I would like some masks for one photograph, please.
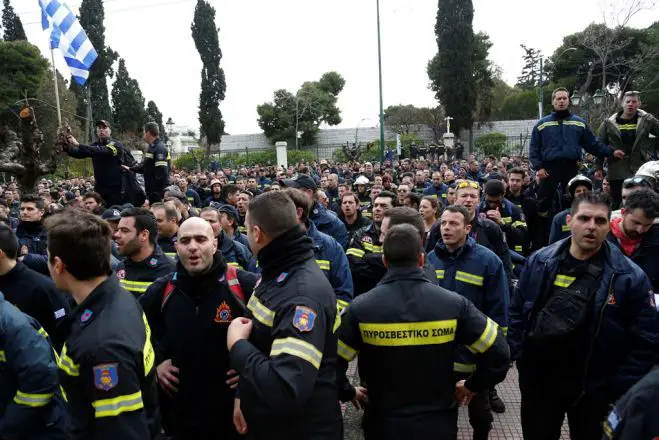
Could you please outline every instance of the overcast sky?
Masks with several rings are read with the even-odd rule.
[[[216,20],[223,57],[221,64],[226,74],[227,94],[221,106],[228,134],[258,133],[256,106],[271,99],[274,89],[285,88],[294,91],[305,81],[318,79],[325,71],[338,71],[346,79],[346,85],[339,98],[344,127],[355,127],[363,118],[362,126],[376,126],[379,111],[377,57],[376,0],[209,0],[217,11]],[[154,100],[166,118],[171,117],[179,125],[198,126],[197,118],[201,62],[192,40],[190,28],[196,0],[105,0],[106,42],[125,59],[130,75],[138,81],[146,100]],[[507,83],[514,84],[522,66],[520,43],[540,49],[548,56],[560,45],[564,36],[581,30],[590,23],[602,21],[601,0],[488,0],[474,0],[475,13],[474,30],[488,32],[494,45],[490,52],[490,59],[501,67]],[[437,103],[428,87],[427,62],[437,51],[434,30],[438,2],[431,0],[381,0],[381,11],[384,105],[411,104],[418,106],[432,106]],[[41,30],[38,0],[13,0],[12,4],[23,20],[29,40],[49,58],[47,33]],[[638,14],[630,24],[637,27],[647,27],[659,18],[659,10]],[[66,66],[60,55],[56,53],[56,65],[67,75]],[[67,4],[76,12],[81,0],[68,0]]]

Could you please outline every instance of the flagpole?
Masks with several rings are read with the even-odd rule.
[[[53,78],[55,90],[56,104],[57,107],[58,125],[61,125],[62,121],[61,118],[61,113],[59,93],[58,86],[57,75],[57,71],[55,65],[54,49],[51,46],[51,57],[53,69]]]

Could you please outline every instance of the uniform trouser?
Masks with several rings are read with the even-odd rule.
[[[606,417],[610,400],[600,395],[585,395],[575,404],[575,398],[538,396],[522,391],[521,414],[522,428],[524,439],[531,440],[558,440],[561,436],[561,430],[566,413],[567,415],[571,440],[601,440],[603,435],[602,424]]]
[[[569,181],[577,175],[578,171],[576,161],[566,160],[558,160],[546,163],[544,169],[550,176],[541,180],[539,186],[537,207],[539,215],[545,214],[551,218],[551,214],[556,214],[552,210],[552,204],[559,184],[561,184],[562,190],[562,194],[566,194]],[[560,209],[564,209],[562,206]]]
[[[610,188],[610,193],[612,200],[612,210],[616,210],[621,208],[622,200],[622,192],[623,184],[624,180],[609,180]]]
[[[449,409],[445,411],[433,413],[427,413],[412,415],[401,417],[380,417],[373,414],[367,409],[364,415],[363,427],[364,431],[364,436],[366,440],[436,440],[457,440],[457,409]]]
[[[491,429],[493,420],[494,420],[490,405],[489,396],[489,390],[485,390],[473,396],[473,397],[468,406],[468,410],[469,420],[474,432],[473,437],[474,440],[486,440]],[[467,374],[456,374],[455,382],[466,379],[470,376]]]
[[[105,203],[105,207],[108,208],[114,205],[122,205],[126,203],[122,197],[121,188],[117,188],[116,190],[111,190],[105,191],[100,194]]]

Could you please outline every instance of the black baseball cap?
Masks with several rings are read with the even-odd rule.
[[[224,204],[218,209],[219,213],[225,213],[229,216],[235,220],[235,221],[237,225],[240,221],[240,217],[239,213],[237,209],[231,205],[227,204]]]
[[[101,217],[103,220],[110,221],[117,221],[121,219],[120,211],[116,209],[107,209],[102,213]]]
[[[96,127],[103,126],[107,128],[110,128],[110,125],[108,121],[104,120],[97,120],[95,124]]]
[[[308,189],[316,192],[317,186],[315,182],[309,175],[304,174],[300,174],[292,179],[288,179],[280,180],[280,185],[283,187],[288,187],[302,189]]]

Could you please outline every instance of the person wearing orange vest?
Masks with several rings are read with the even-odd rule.
[[[246,304],[257,283],[257,276],[228,265],[219,250],[211,226],[201,218],[190,218],[183,223],[179,230],[176,246],[179,259],[175,273],[156,280],[140,299],[150,325],[155,343],[157,373],[160,386],[164,428],[167,434],[175,440],[192,438],[199,439],[217,438],[230,439],[239,438],[232,421],[235,392],[238,376],[230,370],[229,355],[226,345],[227,330],[232,320],[245,315]]]

